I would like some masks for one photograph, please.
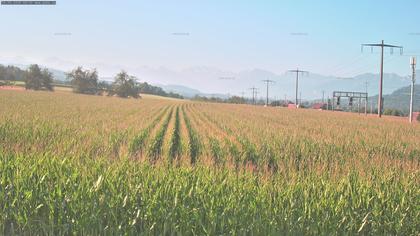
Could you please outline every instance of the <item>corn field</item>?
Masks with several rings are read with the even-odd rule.
[[[292,110],[281,108],[195,102],[149,96],[136,100],[58,92],[0,91],[0,234],[42,234],[61,235],[65,234],[192,235],[339,235],[347,234],[402,235],[420,235],[420,124],[410,125],[403,119],[387,117],[380,119],[373,117],[346,113],[309,110]]]

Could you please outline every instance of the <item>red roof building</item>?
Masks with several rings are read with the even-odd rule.
[[[320,110],[324,109],[325,105],[324,103],[316,103],[311,106],[313,107],[311,108]]]

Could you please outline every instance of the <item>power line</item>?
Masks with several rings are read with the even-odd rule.
[[[366,60],[366,57],[362,57],[364,56],[361,54],[359,54],[358,57],[355,57],[354,60],[350,60],[350,62],[348,63],[343,63],[338,66],[332,67],[329,71],[330,74],[332,75],[337,74],[341,74],[341,73],[354,65],[358,64]]]
[[[289,70],[289,72],[297,73],[296,74],[296,87],[295,104],[297,108],[299,106],[298,95],[298,90],[299,78],[299,74],[306,74],[310,73],[308,71],[304,71],[300,70],[298,68],[295,70]]]
[[[383,41],[379,44],[363,44],[362,43],[361,48],[363,52],[363,48],[367,46],[371,47],[371,51],[373,51],[373,47],[380,47],[381,49],[381,57],[380,76],[379,90],[378,103],[378,117],[382,117],[383,99],[382,93],[383,87],[383,75],[384,55],[384,48],[390,48],[391,52],[391,54],[393,53],[393,49],[396,48],[400,49],[400,54],[404,53],[403,52],[403,47],[394,45],[384,44],[384,40],[381,40]]]
[[[266,83],[266,106],[268,106],[268,98],[269,94],[268,96],[269,89],[269,85],[270,83],[274,83],[274,81],[272,80],[268,80],[269,79],[265,80],[261,80]]]

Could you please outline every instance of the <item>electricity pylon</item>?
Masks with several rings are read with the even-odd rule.
[[[268,99],[269,85],[270,83],[274,83],[274,81],[272,80],[268,80],[269,79],[265,80],[261,80],[266,83],[266,106],[268,106]]]
[[[303,71],[298,69],[298,68],[295,70],[289,70],[289,72],[297,73],[296,74],[296,91],[295,104],[297,108],[299,104],[298,97],[298,92],[299,78],[299,74],[306,74],[310,73],[307,71]]]
[[[384,48],[389,47],[387,48],[391,48],[391,55],[393,52],[393,48],[397,48],[400,49],[400,54],[404,53],[403,52],[403,47],[394,45],[384,44],[384,40],[381,40],[383,41],[379,44],[362,44],[362,51],[365,46],[370,46],[372,49],[373,51],[373,47],[381,47],[381,56],[380,75],[379,91],[378,102],[378,117],[382,117],[383,99],[382,93],[383,87],[383,76],[384,56]]]
[[[253,87],[248,89],[252,90],[252,104],[255,104],[255,98],[258,88]]]

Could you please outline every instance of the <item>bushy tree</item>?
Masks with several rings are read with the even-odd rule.
[[[383,113],[384,115],[397,116],[403,116],[403,114],[400,110],[394,109],[385,109],[384,113]]]
[[[128,75],[126,71],[121,71],[120,73],[116,75],[115,80],[112,86],[113,88],[113,93],[120,97],[129,97],[138,98],[139,96],[139,88],[136,84],[135,77]]]
[[[148,84],[149,83],[145,82],[143,83],[138,83],[137,86],[139,89],[140,93],[158,95],[158,96],[171,97],[181,99],[183,99],[183,96],[180,95],[172,92],[165,92],[162,88]]]
[[[67,78],[71,83],[73,87],[73,92],[77,93],[88,94],[98,94],[99,89],[98,82],[98,75],[96,69],[92,70],[85,70],[80,66],[75,69],[69,73],[67,73]]]
[[[246,102],[247,101],[243,98],[238,96],[233,96],[229,98],[225,101],[228,103],[241,104],[245,104]]]
[[[25,89],[41,90],[45,89],[51,91],[53,90],[52,81],[53,83],[53,77],[51,72],[50,72],[46,69],[41,70],[39,66],[36,64],[32,64],[28,69],[25,74]]]
[[[0,65],[0,80],[19,81],[25,81],[26,77],[26,71],[23,70],[15,66],[6,66]]]

